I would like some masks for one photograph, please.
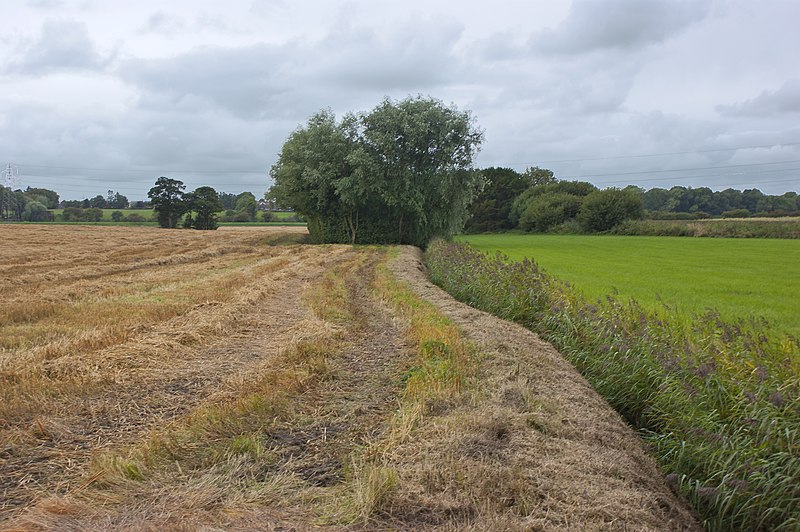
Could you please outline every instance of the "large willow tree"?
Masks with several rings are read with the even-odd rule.
[[[405,243],[424,247],[433,236],[450,236],[461,229],[468,215],[467,208],[482,184],[480,175],[471,167],[484,135],[474,124],[470,114],[431,98],[415,97],[399,101],[385,100],[369,113],[347,114],[338,122],[331,111],[322,111],[311,117],[306,125],[296,130],[289,136],[271,173],[274,183],[270,193],[276,201],[304,215],[308,221],[309,231],[314,242],[379,243]]]

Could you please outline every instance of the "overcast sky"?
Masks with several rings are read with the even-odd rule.
[[[137,0],[2,0],[0,43],[0,163],[14,162],[19,173],[18,185],[56,189],[65,199],[91,197],[111,189],[141,200],[159,175],[182,179],[190,190],[205,184],[230,193],[250,190],[260,197],[269,186],[268,172],[288,134],[316,111],[328,107],[338,113],[370,110],[386,96],[429,95],[472,112],[486,139],[476,165],[511,167],[520,170],[536,165],[553,169],[558,177],[588,180],[599,186],[709,186],[715,189],[757,187],[771,195],[800,189],[800,2],[796,0],[494,0],[325,1],[321,0]]]

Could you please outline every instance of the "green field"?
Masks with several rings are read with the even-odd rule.
[[[118,210],[125,216],[132,214],[138,214],[148,219],[155,219],[155,211],[150,209],[102,209],[103,213],[102,221],[110,222],[112,221],[111,214]],[[297,215],[293,212],[273,212],[273,221],[278,222],[287,220]],[[54,216],[62,215],[63,209],[50,209]],[[225,213],[219,212],[220,215]],[[259,212],[259,220],[261,216]]]
[[[599,298],[617,290],[622,297],[632,297],[646,307],[655,308],[665,303],[687,314],[703,312],[709,308],[717,309],[725,319],[766,317],[773,329],[800,336],[800,241],[769,239],[713,239],[666,237],[549,235],[503,234],[499,235],[471,235],[458,237],[483,251],[492,253],[500,251],[514,260],[531,257],[546,271],[571,283],[588,297]]]
[[[155,215],[155,211],[150,209],[102,209],[103,213],[102,221],[112,222],[111,213],[119,210],[125,216],[135,213],[148,219]],[[55,216],[61,215],[64,209],[50,209],[50,211]]]

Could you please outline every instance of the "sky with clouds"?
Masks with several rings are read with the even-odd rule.
[[[139,0],[135,2],[88,0],[3,0],[0,52],[0,163],[15,163],[19,186],[50,187],[69,200],[115,191],[140,200],[161,174],[183,180],[189,190],[205,184],[227,192],[253,191],[259,197],[269,186],[268,171],[288,135],[314,112],[327,107],[338,113],[370,110],[385,97],[431,96],[471,112],[487,138],[476,161],[477,166],[548,167],[560,178],[589,180],[599,186],[757,188],[772,194],[800,190],[800,35],[800,2],[792,0],[498,0],[491,3],[468,0],[343,1],[305,0]]]

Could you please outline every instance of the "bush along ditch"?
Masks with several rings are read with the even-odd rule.
[[[659,460],[672,486],[693,504],[708,530],[798,530],[800,522],[800,339],[771,333],[766,324],[753,320],[728,323],[711,310],[689,322],[667,307],[649,312],[633,300],[624,301],[612,296],[590,302],[571,286],[542,272],[534,261],[509,262],[503,255],[488,256],[468,246],[438,240],[431,243],[424,257],[433,281],[463,302],[526,326],[556,346],[603,396],[637,429]]]

